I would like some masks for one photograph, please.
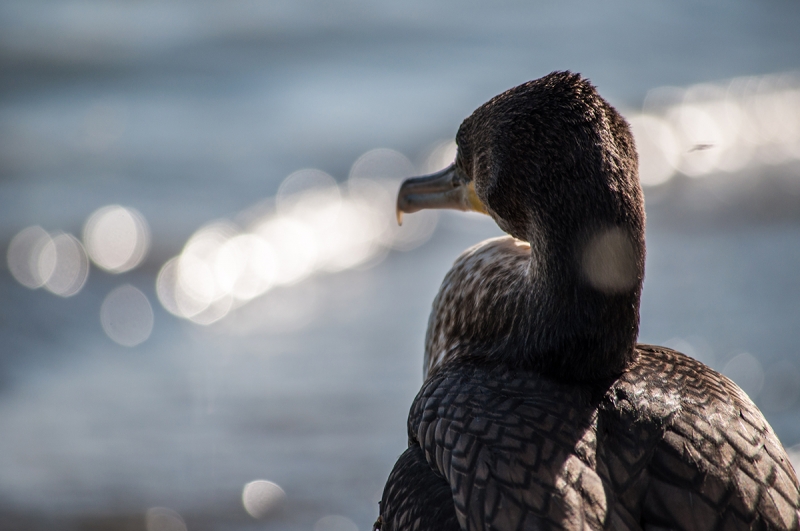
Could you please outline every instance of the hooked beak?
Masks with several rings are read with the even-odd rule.
[[[403,213],[412,213],[425,209],[453,209],[465,211],[474,211],[486,214],[487,210],[476,194],[473,181],[466,178],[454,163],[438,172],[424,176],[410,178],[404,181],[400,187],[397,200],[397,221],[401,226]]]

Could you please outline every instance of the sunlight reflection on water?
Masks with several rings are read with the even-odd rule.
[[[282,509],[286,502],[286,494],[280,486],[270,481],[264,480],[256,480],[246,484],[243,489],[242,496],[242,502],[247,513],[254,518],[259,519],[274,515]]]
[[[457,147],[451,139],[431,146],[420,173],[405,155],[383,147],[367,151],[353,163],[347,181],[341,184],[320,169],[303,169],[288,175],[272,201],[240,226],[224,218],[204,225],[187,241],[180,255],[163,264],[156,283],[159,302],[172,314],[206,326],[225,317],[230,311],[280,286],[289,286],[317,274],[371,266],[381,261],[391,249],[410,250],[430,239],[439,218],[435,211],[424,211],[410,217],[401,229],[393,221],[394,195],[402,177],[435,171],[453,160]],[[800,82],[796,76],[785,74],[735,79],[725,83],[703,83],[686,88],[662,87],[649,92],[641,113],[629,117],[640,154],[640,179],[647,188],[668,182],[677,172],[696,178],[720,171],[731,172],[755,163],[774,163],[800,157]],[[70,296],[81,290],[88,274],[87,254],[98,267],[117,274],[135,268],[144,259],[150,244],[149,228],[143,216],[131,208],[110,204],[92,213],[82,231],[86,249],[72,236],[64,234],[51,235],[35,225],[20,232],[12,241],[7,256],[10,272],[22,284],[33,289],[42,286],[60,296]]]
[[[49,234],[39,226],[32,226],[24,229],[14,236],[9,245],[7,253],[7,262],[12,276],[21,284],[29,288],[34,289],[41,287],[46,280],[39,272],[39,258],[44,248],[51,240]]]
[[[128,208],[117,205],[110,205],[97,210],[88,219],[83,230],[83,240],[90,258],[99,267],[113,273],[120,273],[131,270],[140,264],[145,257],[150,244],[150,235],[148,226],[143,216],[136,209]]]
[[[152,308],[147,298],[141,291],[134,287],[126,284],[114,290],[106,296],[102,304],[100,314],[101,325],[108,336],[117,343],[124,346],[133,347],[147,340],[153,330],[154,316]]]
[[[643,112],[629,116],[640,157],[640,177],[643,186],[657,186],[667,181],[679,172],[690,177],[701,177],[717,172],[734,172],[753,164],[776,164],[800,158],[800,78],[790,73],[770,76],[739,78],[723,83],[703,83],[684,89],[676,87],[660,87],[649,92],[643,107]]]
[[[224,318],[230,311],[278,286],[289,286],[317,273],[330,273],[377,264],[391,249],[410,250],[427,241],[433,233],[438,218],[434,212],[414,216],[400,229],[394,222],[394,195],[401,179],[417,172],[405,155],[390,149],[374,149],[361,156],[353,165],[347,182],[340,185],[329,175],[319,170],[309,169],[294,172],[284,180],[275,198],[274,205],[250,220],[245,230],[228,220],[219,220],[203,227],[190,238],[179,256],[170,260],[161,268],[156,285],[158,297],[164,307],[173,314],[200,324],[210,324]]]
[[[0,512],[6,525],[18,528],[137,529],[172,531],[195,529],[370,530],[384,481],[406,440],[405,419],[419,385],[422,342],[430,303],[452,259],[464,248],[499,231],[489,218],[451,213],[441,214],[441,234],[424,249],[402,256],[393,250],[414,247],[438,226],[433,211],[409,216],[401,229],[392,218],[397,184],[402,177],[436,171],[452,161],[456,145],[449,136],[467,112],[490,96],[555,67],[584,72],[614,103],[636,103],[650,86],[796,67],[796,10],[784,2],[717,10],[675,7],[665,21],[658,7],[620,3],[542,8],[538,3],[355,3],[332,8],[309,2],[36,2],[8,0],[0,6],[0,38],[7,82],[0,111],[4,242],[26,227],[41,226],[8,248],[9,276],[0,271],[4,301],[0,313],[6,350],[1,356]],[[657,254],[665,231],[651,202],[649,300],[643,321],[655,340],[679,335],[720,371],[732,355],[748,350],[764,364],[759,406],[785,412],[768,418],[787,444],[800,442],[796,405],[796,326],[796,215],[787,227],[770,224],[749,235],[752,225],[682,232],[669,256]],[[780,147],[786,101],[738,95],[773,94],[775,87],[747,77],[724,91],[679,89],[676,101],[642,110],[653,135],[651,150],[637,130],[644,186],[668,183],[649,197],[668,197],[675,188],[711,208],[697,189],[723,189],[722,180],[684,182],[682,171],[702,176],[745,168],[730,180],[753,182],[772,169],[755,165],[793,158]],[[152,305],[156,322],[150,337],[133,351],[114,344],[101,324],[117,290],[129,282],[153,302],[153,284],[158,271],[158,298],[177,318]],[[121,232],[118,251],[99,259],[82,226],[96,209],[117,203],[146,215],[154,237],[137,266],[123,256],[136,246]],[[39,257],[59,230],[76,235],[86,247],[93,270],[79,295],[64,300],[43,287]],[[339,199],[323,205],[317,217],[279,210],[274,197],[244,211],[294,171],[313,164],[335,176]],[[244,506],[243,483],[266,476],[287,491],[286,518],[268,522],[252,519]],[[698,117],[713,120],[711,140],[677,130]],[[208,238],[209,246],[182,253],[193,232]],[[709,357],[692,333],[705,333],[718,354]],[[681,265],[710,248],[707,260],[690,268]],[[758,198],[737,196],[733,207],[750,208]],[[386,145],[413,155],[416,168],[401,153],[369,148]],[[738,237],[728,246],[714,247],[730,231]],[[685,104],[695,109],[670,115],[666,108]],[[283,188],[282,195],[303,197],[303,189]],[[655,153],[657,171],[647,170],[648,153]],[[118,306],[109,323],[131,312]],[[741,265],[742,278],[725,274]],[[800,446],[791,456],[799,470]]]
[[[72,235],[65,233],[60,233],[53,236],[41,250],[38,260],[38,273],[44,281],[44,287],[55,294],[64,297],[69,297],[78,293],[83,287],[87,279],[89,270],[88,258],[82,244]]]
[[[55,233],[51,235],[38,226],[33,226],[22,230],[11,240],[7,253],[7,260],[10,272],[19,283],[31,289],[43,287],[54,294],[64,297],[69,297],[78,293],[86,282],[89,270],[88,258],[82,244],[72,235],[65,233]]]

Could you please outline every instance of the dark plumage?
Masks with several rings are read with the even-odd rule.
[[[409,447],[396,464],[385,487],[377,526],[383,531],[415,530],[644,529],[718,530],[749,529],[797,530],[800,516],[800,487],[784,450],[760,411],[733,382],[693,359],[666,348],[636,344],[644,266],[644,210],[634,143],[627,124],[584,78],[568,72],[558,72],[514,88],[488,101],[463,122],[456,136],[459,150],[454,166],[430,177],[411,179],[400,188],[398,211],[411,212],[430,207],[485,210],[510,237],[491,239],[464,252],[447,275],[434,302],[426,342],[426,380],[408,415]]]

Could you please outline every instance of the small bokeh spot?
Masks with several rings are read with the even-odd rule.
[[[154,316],[152,308],[145,294],[131,285],[123,285],[107,295],[101,307],[100,319],[103,329],[110,339],[121,345],[131,347],[138,345],[148,339],[152,331],[154,322]]]
[[[141,263],[145,257],[150,245],[150,231],[144,218],[137,210],[116,205],[109,205],[97,210],[88,218],[83,231],[83,242],[92,261],[99,267],[113,273],[121,273],[132,269]]]
[[[65,233],[57,233],[44,246],[38,256],[38,274],[44,281],[44,287],[53,293],[63,297],[69,297],[75,295],[82,289],[86,282],[89,270],[89,261],[83,246],[73,235]]]
[[[248,514],[254,518],[260,519],[275,515],[279,513],[283,507],[286,501],[286,495],[282,488],[275,483],[265,480],[256,480],[246,484],[243,489],[242,496],[243,505]]]
[[[34,289],[41,287],[47,279],[42,277],[39,270],[39,259],[43,250],[52,241],[50,236],[41,226],[32,226],[24,229],[14,236],[9,245],[7,253],[7,262],[12,276],[21,284],[29,288]]]

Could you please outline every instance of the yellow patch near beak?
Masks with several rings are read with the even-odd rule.
[[[480,199],[477,194],[475,190],[474,181],[470,181],[467,187],[467,200],[472,211],[483,213],[488,215],[488,211],[486,207]]]

